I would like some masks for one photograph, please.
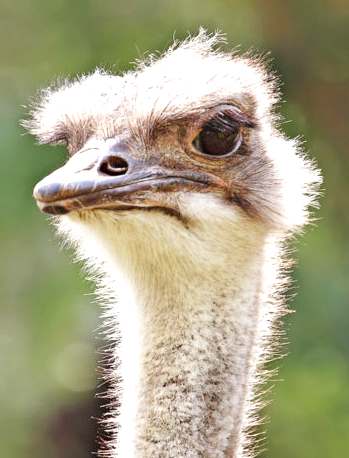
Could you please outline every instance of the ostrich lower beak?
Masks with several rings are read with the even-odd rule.
[[[182,190],[201,190],[214,182],[214,177],[201,172],[170,170],[154,164],[148,164],[131,159],[125,151],[109,152],[103,155],[96,147],[76,154],[63,166],[46,177],[35,186],[33,194],[41,211],[55,215],[65,214],[75,210],[100,209],[118,210],[134,208],[159,207],[159,200],[154,196],[159,191],[166,192]]]

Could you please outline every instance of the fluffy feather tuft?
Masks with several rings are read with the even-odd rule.
[[[220,104],[232,103],[253,120],[244,145],[246,155],[217,173],[230,185],[226,193],[179,191],[157,197],[170,200],[182,218],[177,218],[163,212],[138,210],[119,212],[95,210],[74,212],[56,219],[61,236],[72,243],[80,260],[84,261],[97,283],[102,302],[106,303],[107,340],[119,344],[111,359],[114,365],[108,376],[116,382],[112,391],[113,409],[106,421],[119,436],[110,445],[110,457],[180,457],[245,458],[253,454],[251,445],[257,442],[248,431],[256,422],[256,412],[262,404],[255,389],[265,378],[264,363],[273,355],[277,339],[276,322],[285,312],[283,296],[286,283],[285,242],[291,235],[300,231],[309,220],[309,207],[315,204],[321,177],[314,165],[306,158],[297,141],[287,139],[276,127],[275,104],[279,98],[276,79],[267,71],[260,59],[221,51],[222,36],[201,31],[197,35],[174,45],[159,57],[153,55],[137,65],[135,71],[116,76],[100,70],[42,91],[26,125],[41,143],[67,143],[72,154],[91,140],[128,136],[140,159],[164,162],[166,166],[182,159],[181,167],[189,166],[189,160],[178,139],[179,125],[191,128],[206,112]]]

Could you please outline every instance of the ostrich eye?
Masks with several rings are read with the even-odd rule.
[[[204,125],[199,133],[193,141],[193,145],[200,153],[214,157],[218,157],[230,155],[236,152],[241,145],[242,141],[241,125],[237,121],[233,119],[226,113],[220,113],[213,118]]]

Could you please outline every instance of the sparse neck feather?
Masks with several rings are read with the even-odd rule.
[[[117,376],[121,376],[117,442],[112,456],[121,458],[200,457],[240,458],[245,456],[245,432],[249,428],[253,391],[257,378],[257,367],[261,360],[264,349],[262,343],[269,331],[272,312],[267,309],[273,282],[268,274],[267,264],[272,266],[271,251],[272,243],[265,230],[239,222],[241,238],[234,236],[233,224],[215,224],[214,233],[210,233],[208,224],[190,232],[178,227],[166,228],[166,218],[161,215],[150,227],[145,220],[127,223],[126,218],[117,232],[117,236],[104,237],[104,245],[108,251],[107,269],[110,283],[115,286],[118,303],[112,306],[112,312],[116,317],[120,331],[120,344],[116,350],[120,364]]]
[[[252,396],[261,377],[260,367],[272,342],[268,340],[282,304],[276,296],[282,241],[300,229],[308,221],[308,206],[315,203],[317,187],[321,180],[318,172],[304,156],[296,140],[287,140],[278,130],[279,117],[274,115],[274,105],[278,98],[277,82],[257,58],[226,53],[215,48],[220,36],[207,34],[201,30],[197,36],[174,45],[159,59],[152,58],[121,77],[100,71],[43,91],[29,121],[24,123],[41,143],[67,143],[71,156],[66,165],[35,187],[34,195],[41,210],[56,215],[63,234],[74,242],[80,255],[98,275],[102,298],[112,298],[109,310],[120,335],[120,344],[115,349],[115,356],[122,362],[110,373],[119,383],[120,410],[112,414],[111,420],[119,432],[109,454],[114,458],[249,458],[248,429],[253,422],[253,411],[259,404]]]

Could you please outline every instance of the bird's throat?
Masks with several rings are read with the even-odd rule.
[[[116,350],[120,359],[121,391],[121,403],[116,457],[144,458],[169,456],[180,457],[243,457],[242,433],[247,426],[249,405],[256,376],[256,367],[259,361],[262,326],[260,316],[264,315],[265,286],[262,276],[263,255],[256,252],[238,263],[239,268],[234,270],[233,263],[214,275],[198,270],[190,275],[177,259],[170,269],[157,270],[148,265],[145,269],[139,269],[132,283],[133,289],[121,292],[121,303],[117,305],[121,336],[120,347]]]
[[[106,219],[90,227],[79,223],[77,239],[90,241],[88,245],[82,245],[83,254],[90,252],[89,257],[102,273],[117,298],[110,309],[120,332],[120,343],[115,349],[115,355],[120,364],[111,374],[115,379],[120,380],[117,392],[120,403],[119,414],[111,416],[118,432],[116,441],[112,446],[112,458],[149,458],[176,457],[244,458],[244,434],[249,425],[249,414],[253,407],[252,394],[258,377],[257,370],[277,307],[270,307],[270,300],[275,284],[278,248],[276,244],[271,243],[265,232],[247,220],[223,219],[192,226],[190,232],[175,219],[161,214],[151,220],[148,215],[132,214],[129,219],[116,220],[112,225]],[[97,242],[91,244],[92,234]]]

